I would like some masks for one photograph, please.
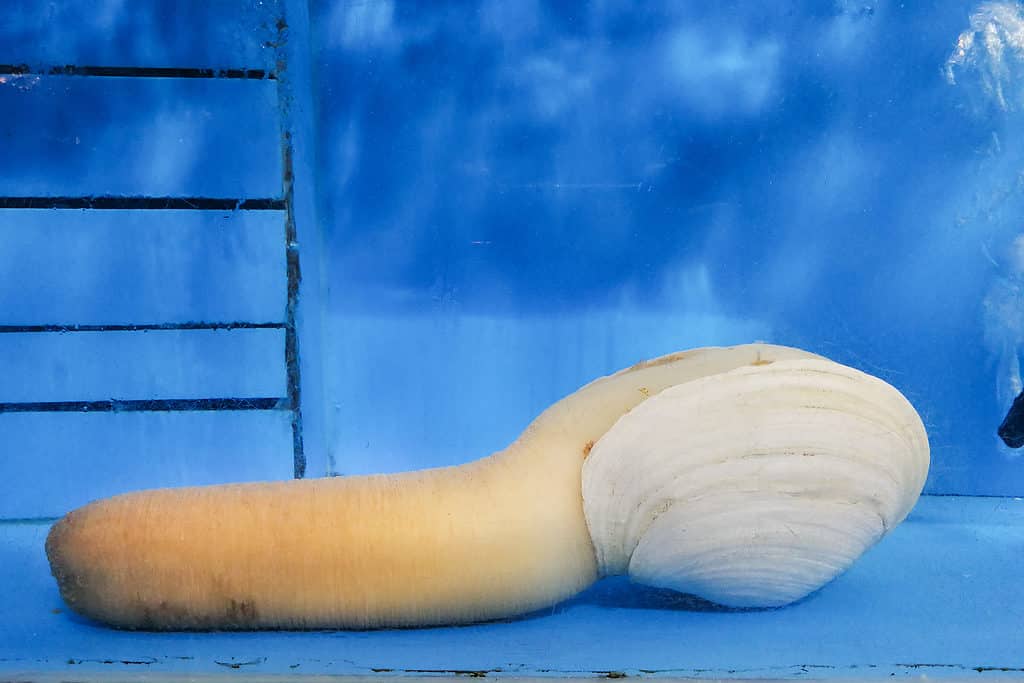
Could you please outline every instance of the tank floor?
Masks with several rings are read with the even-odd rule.
[[[633,586],[622,580],[607,580],[556,608],[515,620],[464,627],[366,632],[152,633],[113,631],[75,616],[63,606],[45,560],[43,545],[48,522],[0,522],[0,680],[179,679],[223,675],[282,678],[331,675],[376,676],[430,675],[508,677],[558,676],[748,678],[1024,677],[1024,501],[1017,498],[927,497],[923,498],[909,519],[844,575],[806,600],[782,609],[745,612],[721,611],[675,595]]]

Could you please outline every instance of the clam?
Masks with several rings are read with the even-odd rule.
[[[699,349],[647,361],[591,383],[545,410],[507,449],[465,465],[398,474],[150,490],[99,500],[69,513],[52,528],[45,547],[64,600],[78,612],[116,627],[162,629],[365,628],[466,623],[527,613],[570,597],[604,575],[627,574],[635,581],[694,594],[723,605],[749,607],[786,605],[825,585],[905,518],[922,490],[929,463],[928,437],[914,408],[895,388],[872,376],[798,349],[761,344]]]

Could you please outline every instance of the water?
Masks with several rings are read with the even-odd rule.
[[[599,674],[720,676],[1020,674],[1018,558],[1024,465],[995,433],[1021,385],[1020,355],[1024,330],[1024,6],[1014,2],[802,2],[791,4],[505,0],[434,3],[385,0],[249,1],[239,7],[151,0],[141,3],[13,3],[0,20],[0,282],[0,435],[0,552],[8,590],[0,592],[0,678],[12,672],[213,674],[244,668],[254,674]],[[424,632],[177,635],[114,633],[66,612],[40,551],[49,521],[91,500],[142,488],[401,471],[464,463],[507,446],[541,410],[596,377],[678,349],[756,341],[803,347],[883,378],[907,395],[928,428],[932,458],[924,498],[908,522],[833,585],[790,608],[768,612],[723,612],[615,583],[523,621]]]
[[[474,3],[437,7],[382,3],[320,5],[314,25],[320,193],[327,280],[325,370],[332,468],[347,473],[460,462],[510,438],[536,411],[593,376],[679,348],[763,339],[809,348],[882,377],[908,394],[927,422],[935,455],[927,490],[939,493],[1012,494],[1022,490],[1022,470],[994,433],[1019,386],[1019,276],[1015,251],[1020,229],[1021,16],[1012,2],[969,8],[958,2],[915,7],[881,3],[835,3],[780,10],[733,3],[704,8],[678,3],[581,3]]]

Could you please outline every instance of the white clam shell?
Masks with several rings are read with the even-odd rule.
[[[693,594],[729,607],[762,607],[783,605],[799,599],[827,583],[906,517],[921,492],[930,462],[927,436],[917,412],[897,390],[877,378],[824,359],[800,359],[744,367],[670,387],[625,414],[593,447],[583,466],[583,508],[603,575],[628,573],[637,582]]]

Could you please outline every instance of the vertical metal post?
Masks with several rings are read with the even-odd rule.
[[[278,0],[282,13],[278,27],[275,70],[281,127],[282,197],[286,214],[285,229],[288,291],[285,322],[287,382],[287,393],[291,408],[295,477],[322,476],[334,471],[328,444],[324,369],[330,346],[323,337],[326,295],[323,237],[317,215],[317,197],[314,69],[312,60],[313,40],[309,0]]]
[[[301,274],[294,204],[294,173],[292,123],[290,112],[291,97],[286,89],[288,60],[285,47],[289,38],[287,18],[283,14],[277,21],[277,55],[275,72],[277,76],[279,109],[281,124],[282,192],[285,205],[285,237],[287,280],[287,298],[285,322],[285,355],[287,378],[287,395],[291,412],[294,468],[294,478],[303,478],[306,472],[306,459],[304,450],[301,393],[301,371],[298,330],[296,325]]]

